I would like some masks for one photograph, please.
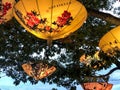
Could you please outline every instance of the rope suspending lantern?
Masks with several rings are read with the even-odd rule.
[[[21,0],[17,2],[14,8],[14,10],[13,12],[16,19],[26,30],[39,38],[44,39],[48,41],[48,44],[51,44],[52,40],[54,40],[67,37],[67,36],[75,31],[80,28],[83,24],[87,17],[87,12],[85,8],[81,3],[76,0],[29,0],[31,1],[25,0]]]
[[[15,3],[15,0],[0,0],[0,24],[3,24],[8,21],[12,19],[13,15],[13,11],[12,13],[13,10],[13,7]]]
[[[101,38],[99,42],[99,46],[102,51],[105,51],[103,52],[107,54],[107,55],[112,57],[113,56],[117,54],[117,51],[120,51],[120,26],[118,26],[114,28],[107,33]]]

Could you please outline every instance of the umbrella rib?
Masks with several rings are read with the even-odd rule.
[[[23,2],[23,0],[21,0],[24,10],[27,12],[27,11]]]
[[[51,9],[51,25],[50,25],[52,28],[52,22],[53,10],[53,0],[52,0]]]
[[[71,3],[71,0],[70,0],[68,5],[67,10],[67,12],[69,8]]]
[[[42,18],[39,7],[38,2],[38,0],[36,0],[36,1],[38,12],[39,13],[41,20]]]

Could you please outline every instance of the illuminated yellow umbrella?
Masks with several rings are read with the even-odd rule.
[[[120,26],[118,26],[116,27],[107,33],[100,39],[99,46],[100,47],[102,51],[105,51],[103,52],[108,54],[106,55],[113,56],[117,53],[115,52],[120,50]]]
[[[57,70],[56,69],[54,66],[49,67],[47,64],[41,63],[30,63],[32,64],[28,63],[26,63],[22,65],[23,70],[31,77],[32,77],[36,80],[38,80],[46,77],[50,75]]]
[[[101,83],[103,82],[98,83],[100,82],[87,82],[89,83],[84,83],[80,86],[82,86],[84,90],[112,90],[112,87],[114,85],[106,82]]]
[[[67,36],[82,26],[87,17],[87,12],[85,8],[81,3],[76,0],[28,0],[21,0],[16,3],[14,11],[14,15],[17,20],[26,30],[39,38],[41,38],[49,41],[58,39],[63,38]]]
[[[0,24],[2,24],[10,20],[11,18],[12,20],[13,15],[12,10],[13,12],[13,7],[15,3],[15,0],[0,0]]]

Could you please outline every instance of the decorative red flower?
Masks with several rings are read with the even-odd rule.
[[[27,25],[31,27],[32,29],[35,25],[33,21],[30,20],[32,19],[28,19],[27,21]]]
[[[1,16],[0,14],[1,17],[7,14],[7,11],[12,8],[11,3],[7,2],[4,4],[2,4],[3,8]]]
[[[31,12],[32,13],[27,13],[26,17],[27,16],[25,19],[27,20],[27,24],[28,25],[33,28],[34,26],[39,24],[40,22],[39,18],[38,18]],[[27,18],[28,18],[29,19],[27,19]]]
[[[67,20],[66,19],[62,17],[58,17],[56,23],[57,25],[61,27],[67,23]]]
[[[46,26],[45,29],[45,30],[50,31],[51,27],[50,26]]]
[[[71,13],[67,12],[69,11],[64,11],[62,15],[63,18],[67,20],[71,17]]]
[[[3,10],[7,10],[8,11],[11,7],[12,9],[11,3],[7,2],[4,4],[3,5]]]
[[[27,15],[25,16],[31,17],[35,15],[31,12],[27,12]]]
[[[39,18],[38,18],[34,16],[35,17],[31,17],[31,18],[35,25],[38,25],[40,22]]]

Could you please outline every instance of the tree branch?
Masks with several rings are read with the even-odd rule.
[[[90,16],[94,16],[98,18],[100,18],[106,21],[116,25],[120,25],[120,18],[118,18],[110,14],[102,12],[88,8],[87,9],[89,17]]]
[[[92,77],[99,78],[108,76],[115,71],[119,69],[120,71],[120,68],[116,67],[112,69],[106,74],[98,76],[89,76]]]

